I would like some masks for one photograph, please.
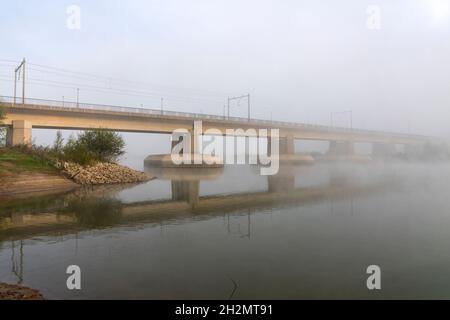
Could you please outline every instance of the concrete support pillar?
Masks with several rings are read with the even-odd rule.
[[[354,143],[350,141],[330,141],[330,145],[329,149],[328,154],[334,156],[346,156],[353,155],[354,153]]]
[[[203,140],[202,132],[202,128],[195,125],[193,127],[190,131],[191,151],[191,161],[195,164],[202,164],[203,162],[201,153],[202,151],[202,138]]]
[[[372,156],[375,158],[389,158],[395,156],[396,152],[396,148],[394,144],[384,143],[373,143],[372,146]]]
[[[280,155],[283,154],[291,155],[295,154],[295,140],[293,136],[292,135],[288,135],[288,136],[279,138],[279,151]],[[270,151],[270,138],[268,141],[268,147]]]
[[[31,146],[32,140],[32,126],[30,121],[24,120],[12,120],[12,127],[7,128],[7,133],[6,140],[7,146],[26,145]]]
[[[187,144],[190,148],[191,158],[196,164],[202,162],[201,153],[202,147],[202,143],[201,139],[203,138],[202,134],[201,129],[197,128],[194,126],[187,134],[180,136],[179,140],[172,140],[171,143],[171,152],[176,145],[187,139]],[[188,151],[183,149],[183,153]],[[180,154],[181,156],[181,151]]]
[[[193,153],[199,153],[198,150],[198,144],[196,141],[196,139],[194,134],[192,131],[187,134],[180,137],[180,140],[172,140],[171,143],[171,150],[179,143],[181,143],[184,139],[188,139],[189,140],[190,148],[190,152]]]

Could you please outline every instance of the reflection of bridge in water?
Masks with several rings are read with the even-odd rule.
[[[188,170],[182,169],[185,173],[179,180],[171,180],[171,199],[135,202],[128,204],[115,200],[112,194],[105,193],[100,196],[95,195],[95,191],[84,196],[78,196],[71,193],[60,199],[51,206],[24,209],[20,211],[15,209],[0,218],[0,240],[29,238],[37,235],[68,234],[91,229],[100,229],[106,227],[132,226],[141,227],[143,223],[148,224],[169,224],[174,222],[192,219],[200,220],[229,215],[247,215],[276,208],[287,208],[326,201],[352,198],[371,194],[393,186],[392,181],[383,180],[372,184],[364,184],[353,181],[344,175],[336,174],[331,174],[328,184],[316,187],[306,187],[296,188],[295,183],[295,176],[289,168],[285,168],[277,175],[268,177],[268,187],[266,191],[248,192],[200,196],[200,180],[189,174]],[[214,178],[215,173],[211,172],[202,176],[202,180]],[[218,168],[217,175],[222,174]],[[167,178],[171,177],[165,172]]]

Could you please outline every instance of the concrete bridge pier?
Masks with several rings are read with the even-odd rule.
[[[288,136],[281,138],[280,137],[280,141],[279,150],[280,154],[284,154],[291,155],[295,154],[295,140],[293,136],[292,135],[288,135]]]
[[[375,158],[390,158],[396,155],[396,148],[394,144],[386,143],[373,143],[372,146],[372,156]]]
[[[24,120],[12,120],[12,126],[7,128],[6,139],[6,145],[9,146],[26,145],[30,146],[32,142],[32,125],[30,121]]]
[[[295,140],[293,136],[289,135],[285,137],[279,137],[279,154],[282,155],[291,155],[295,154]],[[268,151],[267,149],[267,154],[271,155],[271,137],[267,137],[267,145]]]
[[[186,134],[181,136],[178,140],[172,140],[171,143],[171,153],[173,149],[178,143],[181,143],[184,139],[188,139],[188,143],[190,144],[190,152],[192,157],[196,157],[194,156],[197,155],[201,154],[201,145],[200,141],[203,137],[202,132],[200,131],[196,132],[196,130],[194,126],[192,126],[194,127],[188,131],[190,132]]]
[[[328,155],[333,156],[350,156],[354,154],[354,146],[353,142],[349,141],[330,141],[330,147],[329,145]]]

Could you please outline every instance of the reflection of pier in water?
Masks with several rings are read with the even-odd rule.
[[[264,191],[237,193],[234,194],[199,196],[200,182],[197,175],[186,174],[173,176],[166,176],[167,179],[176,178],[180,180],[171,180],[172,199],[146,201],[124,204],[114,199],[105,197],[92,199],[87,196],[70,198],[70,193],[65,200],[58,202],[66,204],[58,209],[54,208],[53,214],[44,209],[25,211],[18,213],[13,213],[0,217],[0,240],[29,238],[37,235],[68,234],[86,230],[117,226],[135,226],[139,228],[144,224],[169,224],[174,222],[192,219],[201,220],[216,217],[229,217],[229,214],[239,216],[248,215],[249,220],[252,213],[262,211],[270,211],[275,208],[285,208],[337,199],[350,199],[388,190],[394,186],[393,182],[385,180],[370,184],[355,183],[346,179],[339,174],[330,175],[329,184],[318,187],[295,188],[295,176],[289,169],[284,168],[277,176],[268,176],[268,190]],[[215,174],[211,174],[201,177],[202,180],[213,179],[221,175],[220,171]]]

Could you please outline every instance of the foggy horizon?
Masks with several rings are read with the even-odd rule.
[[[69,15],[65,9],[72,3],[43,1],[38,4],[21,1],[5,4],[0,25],[5,31],[2,36],[5,45],[0,56],[0,95],[11,96],[15,65],[25,57],[30,66],[27,72],[26,97],[76,101],[76,87],[80,88],[80,102],[121,105],[159,109],[162,97],[165,110],[223,115],[228,96],[251,93],[251,117],[256,118],[330,125],[330,114],[352,109],[354,128],[429,135],[450,139],[450,129],[447,124],[450,102],[450,42],[446,41],[450,31],[450,16],[449,1],[441,0],[391,1],[348,1],[344,3],[305,1],[292,1],[280,3],[273,1],[224,2],[216,1],[171,1],[163,5],[155,1],[129,1],[126,6],[117,1],[95,2],[79,1],[81,29],[69,29],[66,24]],[[380,27],[373,29],[367,27],[371,4],[380,8]],[[246,100],[232,103],[231,116],[247,117]],[[349,115],[335,114],[334,125],[349,127]],[[145,95],[122,94],[117,90],[146,91]],[[79,75],[60,72],[39,65],[84,73]]]

